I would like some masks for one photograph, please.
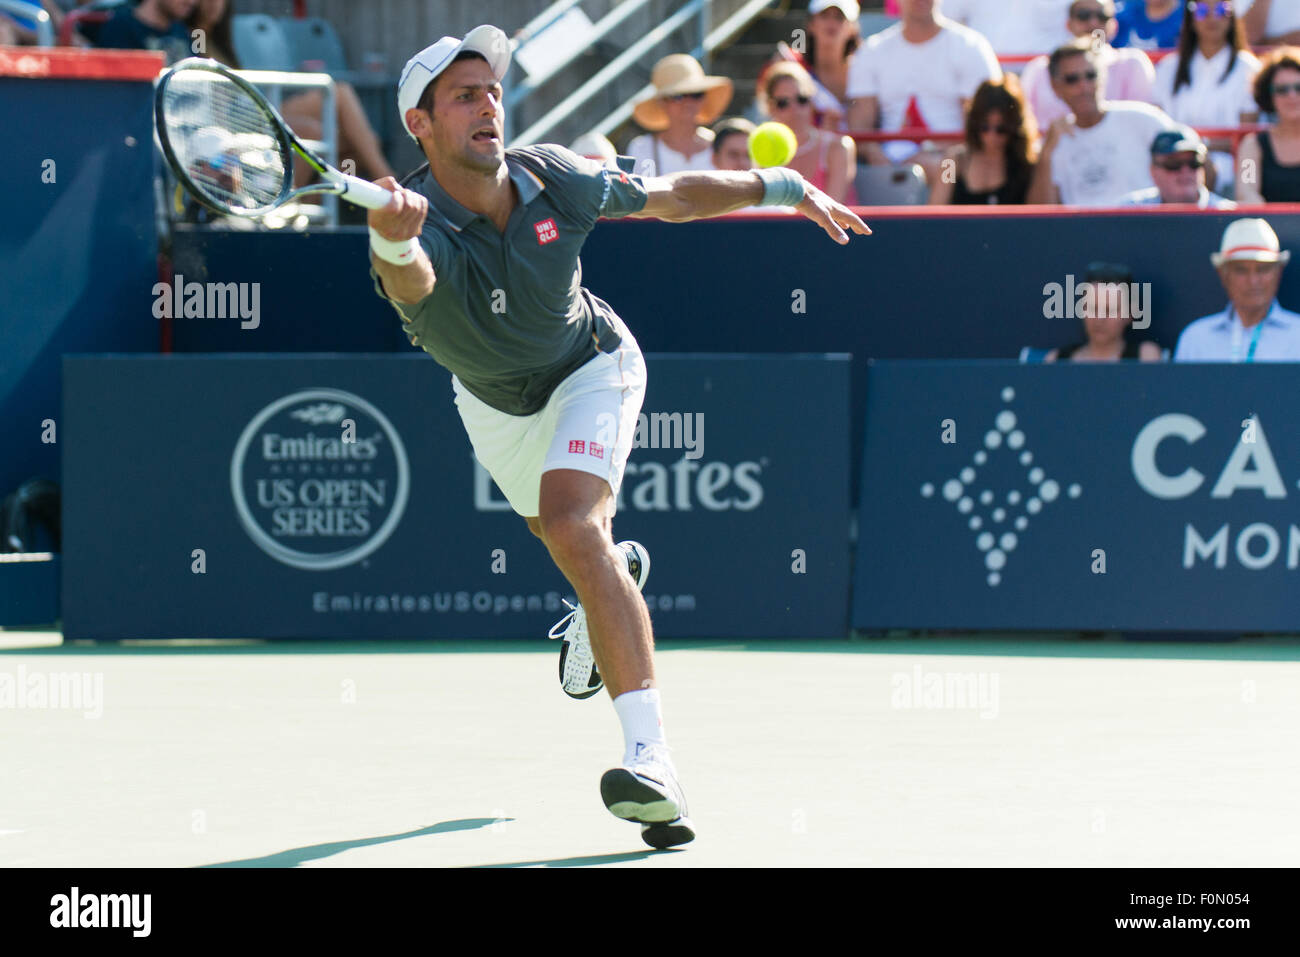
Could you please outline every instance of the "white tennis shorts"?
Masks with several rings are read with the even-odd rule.
[[[515,512],[526,517],[539,516],[541,474],[554,469],[577,469],[605,479],[612,491],[609,510],[611,517],[633,441],[646,387],[646,368],[638,345],[631,335],[625,332],[620,347],[611,353],[599,353],[562,381],[541,410],[525,417],[508,414],[491,407],[467,391],[454,375],[452,381],[456,405],[478,461],[489,472]]]

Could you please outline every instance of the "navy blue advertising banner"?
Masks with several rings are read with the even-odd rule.
[[[853,615],[855,628],[1072,629],[1174,631],[1295,631],[1300,629],[1300,513],[1300,367],[1288,364],[1219,365],[1117,364],[1020,365],[1002,362],[879,361],[870,366]]]
[[[569,586],[473,456],[452,400],[449,375],[425,356],[279,356],[68,357],[64,362],[64,514],[63,623],[67,639],[194,638],[539,638],[563,613]],[[645,591],[657,634],[666,637],[831,637],[847,632],[849,568],[848,356],[651,356],[643,419],[621,492],[615,537],[639,539],[649,550],[653,566]]]

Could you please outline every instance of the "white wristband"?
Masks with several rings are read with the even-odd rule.
[[[414,238],[402,241],[393,241],[383,237],[374,227],[369,227],[370,245],[376,256],[383,260],[399,266],[407,265],[413,262],[420,247],[418,239]]]

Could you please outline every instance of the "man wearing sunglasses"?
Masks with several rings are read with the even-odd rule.
[[[1105,97],[1111,100],[1133,100],[1156,104],[1153,88],[1155,70],[1147,53],[1133,48],[1117,49],[1110,44],[1116,33],[1115,5],[1113,0],[1076,0],[1068,6],[1066,28],[1075,38],[1092,38],[1099,78]],[[1048,55],[1044,54],[1029,61],[1020,77],[1025,98],[1040,130],[1044,131],[1058,118],[1068,115],[1069,109],[1053,90],[1048,69]]]
[[[1080,38],[1054,51],[1049,58],[1049,73],[1054,91],[1072,112],[1052,123],[1045,137],[1030,194],[1030,202],[1094,207],[1115,206],[1131,191],[1152,187],[1148,146],[1160,131],[1175,128],[1176,124],[1158,108],[1140,102],[1102,101],[1095,55],[1089,40]]]
[[[1177,130],[1161,131],[1152,142],[1150,172],[1156,186],[1131,192],[1122,201],[1122,205],[1194,204],[1201,208],[1222,209],[1235,209],[1238,204],[1212,193],[1206,185],[1207,148],[1196,132],[1190,128],[1182,127]]]

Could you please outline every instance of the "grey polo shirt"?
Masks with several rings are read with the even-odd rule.
[[[601,351],[610,352],[618,346],[627,329],[610,306],[581,286],[580,248],[599,217],[616,218],[643,210],[648,197],[642,177],[607,167],[555,144],[507,149],[504,160],[520,198],[502,234],[488,217],[470,211],[451,198],[425,168],[403,183],[429,197],[429,211],[419,240],[431,261],[436,277],[434,291],[417,305],[393,302],[409,338],[452,372],[472,395],[508,414],[527,415],[539,410],[562,380]],[[388,298],[372,267],[377,293]]]

